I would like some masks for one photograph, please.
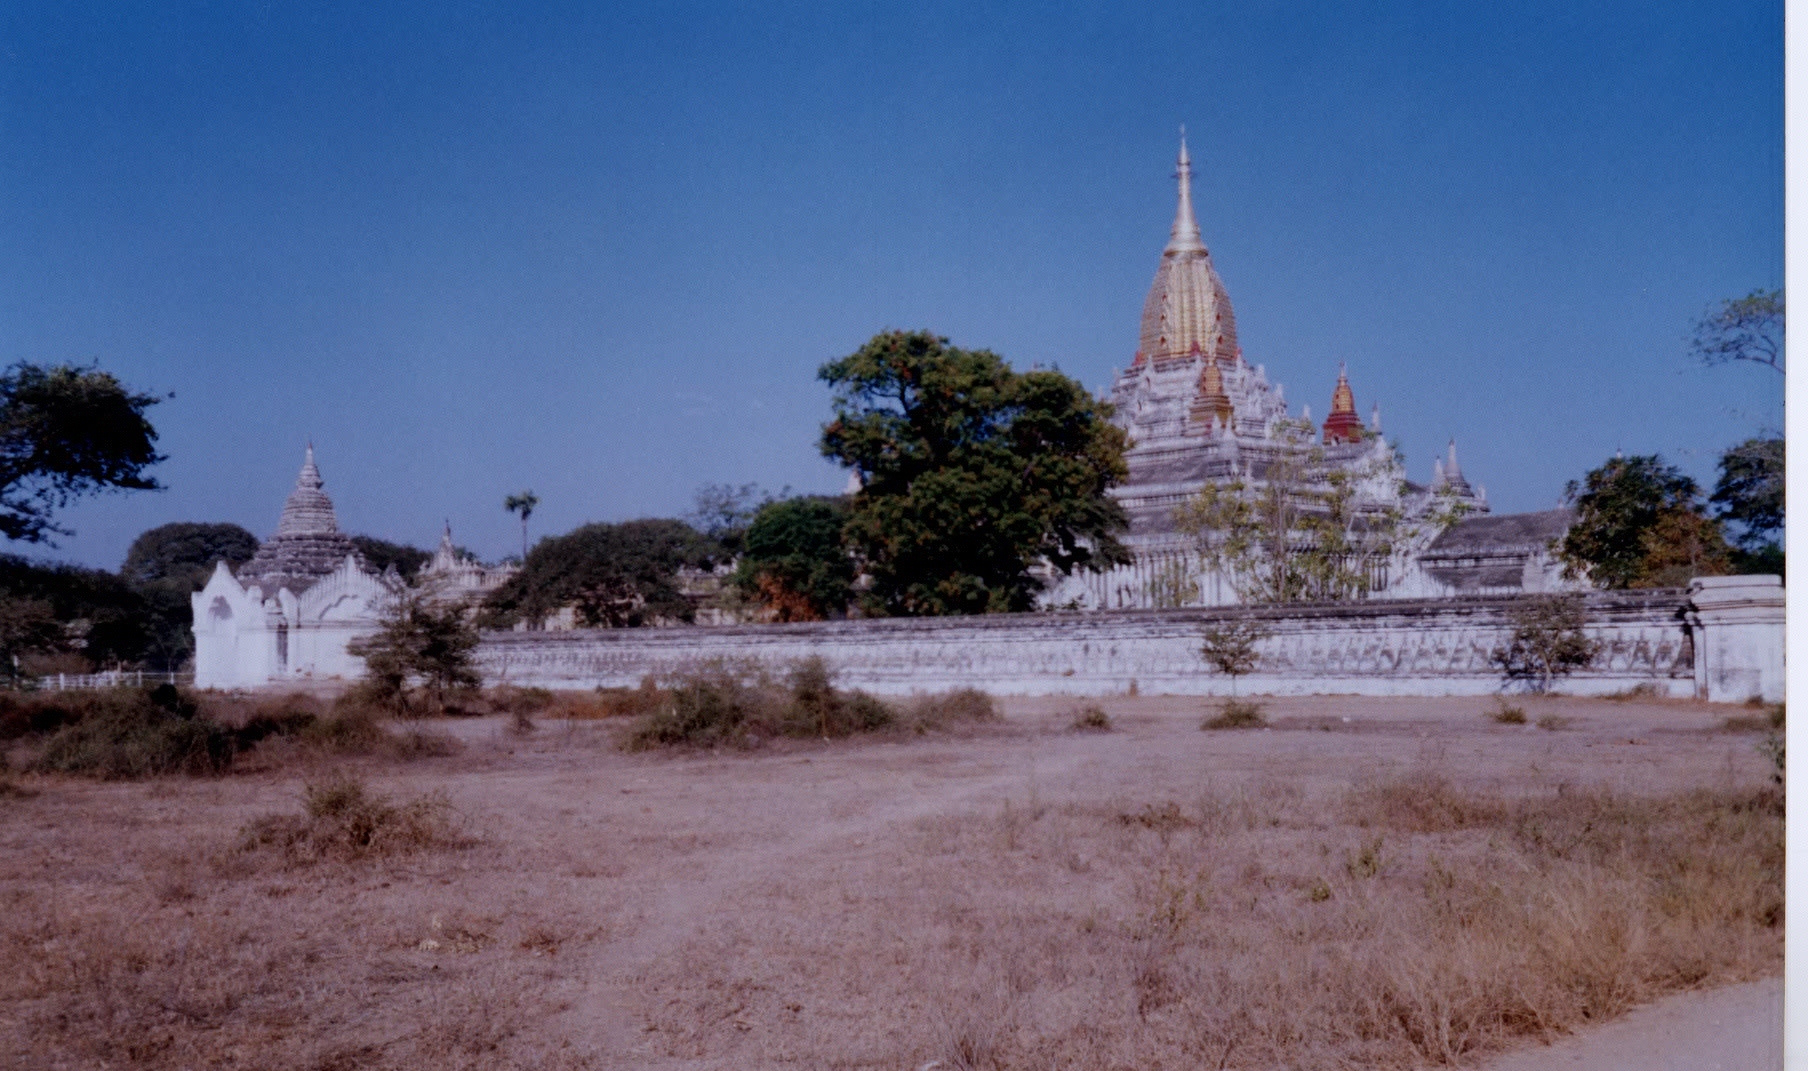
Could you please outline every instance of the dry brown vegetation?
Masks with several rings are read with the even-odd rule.
[[[897,705],[901,719],[974,725],[955,735],[906,732],[753,751],[622,753],[623,721],[572,717],[528,735],[510,731],[514,711],[426,727],[461,744],[456,753],[408,763],[397,750],[306,750],[296,733],[263,740],[228,775],[114,783],[27,771],[0,801],[0,1063],[10,1067],[466,1068],[491,1067],[1165,1068],[1399,1068],[1469,1064],[1495,1049],[1602,1020],[1657,994],[1772,974],[1781,967],[1783,802],[1750,738],[1720,730],[1725,710],[1666,702],[1539,700],[1563,733],[1497,727],[1474,700],[1267,699],[1270,732],[1198,733],[1197,700],[1104,699],[1112,733],[1072,733],[1073,701],[1007,701],[1003,720],[972,721],[991,701],[971,695]],[[270,743],[296,762],[252,761]]]

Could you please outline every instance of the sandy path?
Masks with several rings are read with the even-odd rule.
[[[764,760],[783,771],[783,788],[755,806],[750,800],[739,818],[784,815],[793,820],[781,836],[744,828],[736,831],[733,846],[712,852],[673,880],[645,887],[634,902],[619,905],[632,919],[632,933],[594,948],[581,970],[588,983],[572,997],[565,1018],[602,1051],[622,1055],[643,1051],[644,1021],[632,997],[649,968],[706,929],[710,923],[789,876],[813,869],[825,858],[848,858],[918,819],[1025,793],[1027,785],[1066,779],[1087,758],[1083,754],[1037,755],[1033,741],[1011,762],[955,756],[948,762],[926,766],[900,755],[896,744],[869,748],[855,774],[809,755]],[[658,802],[640,804],[666,816],[683,811],[678,799],[699,794],[646,776],[616,790],[621,797]],[[698,762],[698,783],[723,770],[718,763],[745,767],[746,757]]]
[[[1523,1049],[1484,1065],[1483,1071],[1603,1071],[1625,1069],[1640,1071],[1770,1071],[1783,1068],[1783,991],[1781,979],[1773,978],[1711,991],[1674,996],[1637,1009],[1617,1020],[1546,1046]]]

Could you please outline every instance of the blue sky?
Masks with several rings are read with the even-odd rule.
[[[697,4],[83,4],[20,1],[0,10],[0,359],[97,362],[138,388],[175,395],[155,409],[167,492],[99,497],[68,510],[58,557],[114,569],[138,532],[169,520],[232,521],[268,536],[310,436],[344,528],[430,547],[449,517],[461,542],[490,557],[519,546],[503,497],[528,487],[540,494],[537,535],[596,520],[682,514],[705,482],[837,491],[845,478],[814,449],[829,400],[814,371],[885,328],[929,329],[1023,365],[1054,364],[1099,391],[1135,351],[1139,313],[1172,217],[1176,127],[1188,125],[1201,227],[1236,309],[1244,353],[1321,418],[1343,361],[1364,414],[1376,401],[1418,480],[1453,435],[1466,472],[1503,512],[1551,507],[1564,485],[1616,451],[1662,454],[1709,484],[1717,451],[1782,419],[1781,378],[1760,368],[1694,368],[1681,340],[1708,304],[1783,284],[1783,15],[1781,3]]]

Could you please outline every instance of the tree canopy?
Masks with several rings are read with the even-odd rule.
[[[1688,339],[1691,351],[1700,360],[1709,366],[1741,361],[1766,366],[1781,374],[1785,372],[1784,359],[1785,298],[1782,290],[1754,290],[1744,298],[1726,300],[1716,307],[1711,307],[1695,325]]]
[[[182,655],[157,651],[157,636],[146,600],[121,577],[109,572],[70,565],[36,562],[13,555],[0,555],[0,655],[9,661],[0,671],[9,672],[11,656],[73,654],[95,668],[133,664],[149,659],[157,668],[172,668]]]
[[[1739,542],[1747,547],[1767,541],[1783,529],[1785,512],[1785,441],[1778,436],[1747,439],[1723,453],[1719,462],[1720,475],[1709,501],[1718,507],[1718,517],[1741,526]]]
[[[173,581],[192,593],[204,585],[216,562],[223,560],[233,567],[251,559],[260,544],[253,534],[237,524],[217,523],[175,522],[142,532],[129,547],[120,572],[128,583],[138,586]]]
[[[845,500],[816,497],[801,497],[771,502],[759,510],[747,528],[734,582],[744,595],[760,604],[777,621],[821,620],[844,615],[852,595],[855,568],[841,536],[849,508]]]
[[[861,485],[851,504],[844,537],[873,584],[863,603],[870,613],[916,615],[1029,610],[1043,585],[1035,572],[1043,562],[1064,573],[1126,562],[1130,556],[1117,537],[1127,526],[1126,515],[1106,491],[1125,475],[1124,434],[1108,422],[1109,408],[1057,370],[1019,373],[990,351],[959,349],[927,331],[878,334],[853,355],[824,365],[818,374],[834,391],[834,418],[822,429],[821,451],[854,471]]]
[[[42,542],[66,531],[53,523],[53,513],[74,498],[107,490],[157,490],[161,486],[145,472],[163,458],[153,448],[158,436],[144,412],[161,399],[129,390],[111,375],[90,367],[17,363],[0,376],[0,535],[15,541]]]
[[[1558,550],[1571,576],[1584,572],[1595,583],[1606,588],[1639,588],[1681,586],[1694,576],[1723,574],[1729,570],[1728,550],[1718,525],[1701,510],[1699,485],[1656,455],[1615,457],[1565,488],[1565,498],[1576,509],[1576,518]]]
[[[350,537],[371,568],[380,574],[393,565],[404,580],[412,580],[433,558],[431,552],[409,545],[396,543],[366,535],[358,535]]]
[[[634,627],[662,620],[692,621],[695,609],[680,588],[678,574],[681,567],[711,567],[720,553],[718,546],[683,522],[672,519],[646,519],[613,524],[588,524],[562,536],[544,538],[531,549],[521,571],[486,599],[483,623],[490,627],[507,627],[518,621],[537,621],[567,606],[574,607],[579,623],[587,626]]]

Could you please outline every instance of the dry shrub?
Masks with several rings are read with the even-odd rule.
[[[1547,714],[1539,717],[1536,723],[1538,728],[1548,731],[1559,731],[1568,727],[1570,719],[1554,714]]]
[[[1780,703],[1770,705],[1769,709],[1762,715],[1734,715],[1725,717],[1722,721],[1721,730],[1728,732],[1761,732],[1782,730],[1786,724],[1785,705]]]
[[[1120,824],[1163,832],[1169,832],[1198,825],[1198,821],[1184,815],[1177,802],[1166,801],[1158,805],[1146,805],[1137,811],[1120,813],[1117,817]]]
[[[1461,790],[1440,774],[1421,773],[1416,775],[1366,783],[1350,791],[1346,797],[1344,810],[1350,821],[1359,826],[1391,828],[1417,833],[1438,833],[1475,828],[1500,823],[1507,811],[1507,803],[1495,796]]]
[[[312,761],[322,756],[344,757],[369,756],[405,761],[454,755],[464,750],[461,742],[442,731],[415,727],[395,727],[386,724],[363,709],[335,707],[332,711],[300,724],[299,728],[264,739],[252,755],[264,768],[279,768],[291,760]]]
[[[117,706],[126,690],[111,690],[40,693],[0,691],[0,740],[14,740],[28,735],[51,733],[65,725],[77,722],[90,713],[105,712]]]
[[[1108,714],[1098,704],[1090,704],[1080,708],[1073,713],[1069,725],[1069,730],[1077,732],[1110,732],[1113,728],[1112,722]]]
[[[905,714],[904,723],[911,732],[920,733],[945,729],[960,723],[980,723],[997,720],[999,716],[996,704],[990,695],[977,689],[965,688],[918,697],[911,704]]]
[[[1497,700],[1496,705],[1493,710],[1489,712],[1488,717],[1495,723],[1505,725],[1523,725],[1527,723],[1527,714],[1523,707],[1508,703],[1504,700]]]
[[[664,691],[658,708],[641,718],[624,743],[631,751],[661,746],[750,746],[772,737],[838,737],[884,729],[897,721],[891,706],[865,693],[834,688],[830,670],[820,658],[806,658],[793,665],[786,681],[778,683],[756,669],[716,662],[682,676]]]
[[[658,710],[664,700],[664,694],[652,678],[647,678],[639,688],[600,688],[590,691],[562,691],[549,693],[551,697],[545,707],[535,713],[542,718],[573,721],[646,716]]]
[[[237,747],[234,732],[200,715],[196,704],[169,684],[147,691],[120,689],[89,694],[78,720],[65,724],[47,739],[36,764],[40,770],[110,779],[127,779],[178,773],[200,775],[221,773],[231,766]]]
[[[300,743],[319,750],[342,755],[367,754],[376,751],[387,733],[376,717],[363,710],[342,710],[336,707],[332,713],[309,724],[298,736]]]
[[[665,698],[655,678],[647,675],[636,689],[599,689],[587,696],[580,694],[561,695],[562,709],[573,711],[557,716],[582,718],[643,717],[658,710]]]
[[[553,691],[537,687],[520,687],[509,685],[500,685],[483,693],[480,702],[492,712],[506,715],[531,717],[543,713],[553,704],[555,697]]]
[[[1208,730],[1250,729],[1266,727],[1268,723],[1261,703],[1230,698],[1224,701],[1217,713],[1202,722],[1201,729]]]
[[[274,851],[287,865],[298,866],[330,859],[347,860],[394,855],[429,849],[469,846],[474,841],[462,835],[446,798],[437,793],[398,803],[370,791],[361,780],[343,774],[305,786],[302,815],[270,815],[254,820],[242,829],[240,848],[245,852]]]

